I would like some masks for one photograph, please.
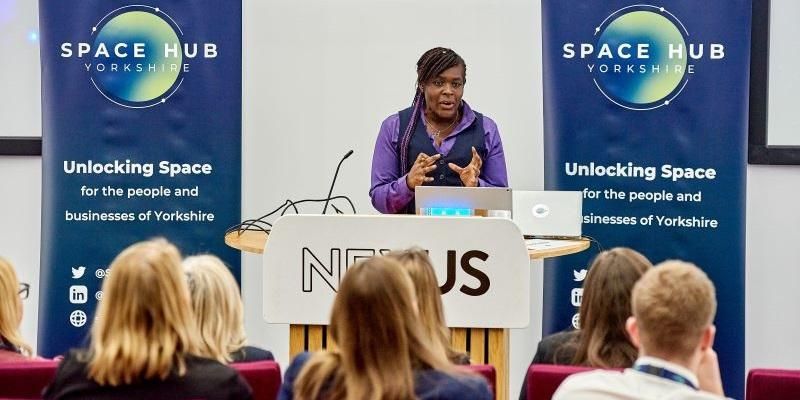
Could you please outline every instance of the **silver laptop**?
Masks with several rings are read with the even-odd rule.
[[[447,216],[463,216],[474,215],[474,210],[489,210],[490,214],[495,210],[508,212],[512,210],[512,193],[510,188],[490,187],[462,187],[440,186],[417,186],[415,190],[415,203],[417,214]]]
[[[513,190],[513,203],[512,218],[526,237],[557,238],[577,238],[581,237],[582,215],[582,193],[578,191],[525,191]]]

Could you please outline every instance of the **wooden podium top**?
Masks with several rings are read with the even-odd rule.
[[[238,250],[251,253],[262,254],[267,240],[268,234],[262,231],[243,231],[240,235],[237,231],[226,233],[224,240],[227,245]]]
[[[580,252],[586,249],[590,246],[590,241],[586,239],[578,240],[540,240],[526,241],[528,248],[529,257],[533,260],[549,258],[567,255]],[[227,245],[238,250],[258,254],[262,254],[268,237],[267,233],[260,231],[244,231],[240,234],[234,231],[226,234],[224,240]]]

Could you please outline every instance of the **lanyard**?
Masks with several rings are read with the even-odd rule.
[[[656,376],[677,382],[688,386],[695,390],[699,389],[688,379],[681,375],[666,369],[647,364],[638,364],[633,367],[634,370],[648,374]]]

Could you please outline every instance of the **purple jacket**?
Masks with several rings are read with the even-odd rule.
[[[370,195],[373,206],[382,213],[401,213],[414,197],[414,192],[407,187],[406,180],[406,171],[399,171],[399,115],[395,113],[386,118],[383,122],[380,129],[373,154]],[[483,122],[487,155],[483,162],[479,179],[479,186],[507,187],[508,183],[506,166],[502,144],[496,123],[488,117],[484,116]],[[458,135],[473,123],[476,115],[465,101],[463,107],[463,117],[452,133],[442,141],[441,146],[436,146],[433,138],[429,139],[440,154],[447,155],[452,148]],[[424,124],[424,113],[421,112],[419,124]]]

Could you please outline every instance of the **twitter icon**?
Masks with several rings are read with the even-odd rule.
[[[71,268],[72,276],[73,279],[79,279],[83,276],[86,269],[84,266],[80,266],[76,268]]]
[[[573,271],[574,277],[574,281],[579,282],[583,281],[586,277],[587,271],[586,269],[581,269],[580,271],[574,270]]]

